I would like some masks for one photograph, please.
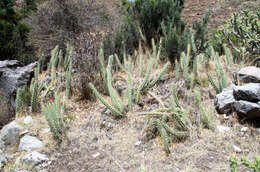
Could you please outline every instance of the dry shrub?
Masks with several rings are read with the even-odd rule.
[[[37,49],[39,54],[45,54],[58,45],[65,51],[66,44],[69,42],[73,45],[75,52],[73,56],[73,68],[76,73],[73,79],[75,81],[72,88],[74,92],[78,92],[84,98],[90,99],[91,95],[88,85],[90,81],[98,85],[99,77],[97,56],[102,40],[103,35],[109,31],[112,26],[110,22],[110,17],[107,8],[100,2],[96,0],[50,0],[44,2],[38,6],[38,9],[36,13],[28,17],[27,22],[31,25],[32,29],[29,35],[30,43]]]

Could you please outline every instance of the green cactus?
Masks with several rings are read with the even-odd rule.
[[[35,81],[33,87],[32,95],[31,100],[31,108],[32,112],[36,112],[37,108],[37,104],[38,90],[38,83],[39,82]]]
[[[170,62],[169,62],[165,64],[163,68],[156,76],[148,85],[148,88],[151,88],[152,87],[157,83],[167,70],[170,65]]]
[[[133,94],[132,90],[132,86],[131,71],[131,64],[128,62],[127,66],[128,72],[127,71],[128,77],[128,91],[127,89],[128,93],[128,103],[129,111],[131,111],[133,107],[131,106],[133,106],[132,103],[132,92]]]
[[[146,88],[149,81],[150,75],[151,75],[154,62],[152,59],[151,59],[148,65],[148,67],[146,73],[145,78],[144,80],[138,88],[137,90],[136,97],[136,102],[140,101],[139,100],[140,93]]]
[[[113,106],[108,103],[101,95],[96,89],[92,83],[89,84],[89,85],[96,97],[110,110],[114,115],[122,117],[123,115],[123,113],[114,108],[113,107]]]
[[[22,97],[22,92],[21,88],[19,88],[17,89],[16,100],[16,113],[17,115],[20,111],[22,106],[21,95]]]
[[[124,107],[121,100],[119,95],[117,91],[113,88],[112,83],[112,77],[111,73],[113,61],[113,56],[109,56],[109,60],[108,65],[106,71],[107,69],[107,86],[109,93],[110,96],[112,101],[115,108],[121,112],[123,112],[124,108]]]
[[[175,63],[175,76],[176,80],[179,80],[180,76],[179,72],[180,74],[180,68],[178,60],[176,60]]]
[[[63,129],[64,123],[62,115],[60,99],[60,96],[58,95],[55,96],[55,100],[54,102],[47,105],[42,105],[43,113],[47,121],[52,133],[53,133],[54,138],[58,140],[60,143],[62,140],[62,134],[64,130]]]
[[[67,99],[69,99],[71,95],[70,94],[71,83],[72,69],[72,60],[71,60],[69,65],[69,69],[66,73],[66,88],[65,95]]]
[[[169,135],[168,135],[166,130],[163,126],[162,122],[158,119],[157,121],[156,119],[156,121],[158,128],[160,134],[163,140],[164,147],[166,152],[167,153],[169,154],[170,153],[169,146],[170,139]]]

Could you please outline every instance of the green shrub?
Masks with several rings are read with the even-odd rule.
[[[33,56],[31,49],[26,44],[27,38],[27,34],[28,34],[30,30],[29,26],[22,22],[23,17],[24,17],[20,12],[19,10],[15,10],[15,4],[16,0],[1,0],[0,3],[0,60],[11,59],[17,59],[21,61],[23,63],[28,63],[32,61],[33,60],[32,56]]]
[[[123,52],[126,51],[126,54],[133,53],[133,49],[138,47],[138,43],[140,39],[142,39],[151,46],[150,41],[153,37],[157,43],[162,33],[161,23],[164,22],[168,26],[170,22],[174,25],[184,26],[184,23],[181,19],[181,13],[183,5],[183,0],[137,0],[134,2],[130,2],[127,0],[123,0],[122,4],[120,8],[123,14],[123,23],[114,34],[108,35],[103,42],[105,55],[106,57],[112,54],[118,54],[120,58],[123,56]]]
[[[234,62],[247,61],[252,61],[260,55],[260,18],[260,7],[255,11],[244,11],[240,13],[234,13],[232,18],[226,21],[225,25],[221,28],[214,31],[213,34],[212,44],[214,47],[214,49],[221,53],[225,52],[222,45],[227,44],[231,49],[232,53],[235,57]]]

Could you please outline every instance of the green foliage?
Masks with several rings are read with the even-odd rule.
[[[164,22],[167,27],[170,22],[175,26],[176,25],[184,26],[184,23],[181,19],[181,13],[183,6],[183,0],[137,0],[134,2],[129,2],[128,0],[124,0],[120,7],[123,12],[123,23],[115,33],[106,37],[103,43],[104,47],[105,56],[108,56],[112,54],[118,54],[121,58],[123,55],[123,51],[126,51],[128,53],[133,53],[133,48],[137,48],[140,37],[150,45],[151,45],[150,40],[154,37],[154,45],[159,39],[162,34],[162,30],[161,23]],[[161,52],[162,45],[162,44],[158,47]]]
[[[246,157],[242,157],[241,160],[242,164],[246,166],[247,168],[251,169],[255,172],[260,172],[260,157],[259,156],[255,157],[255,158],[254,162],[250,162]],[[238,160],[236,156],[234,155],[230,156],[230,160],[229,158],[230,164],[231,172],[237,172],[238,170]]]
[[[133,91],[132,86],[133,85],[131,75],[131,63],[129,62],[127,63],[127,67],[128,71],[127,69],[128,81],[127,79],[128,83],[128,89],[127,87],[128,96],[128,105],[129,111],[131,111],[133,107],[132,100]]]
[[[230,162],[230,164],[231,172],[237,172],[238,164],[238,160],[236,156],[231,156],[229,160]]]
[[[69,99],[71,95],[70,96],[71,92],[71,83],[72,69],[72,60],[70,60],[69,68],[67,72],[66,73],[66,89],[65,93],[66,99]]]
[[[249,168],[253,170],[255,171],[253,172],[260,172],[260,157],[255,157],[255,158],[254,162],[250,162],[246,157],[242,157],[241,160],[244,165]]]
[[[31,108],[32,112],[36,112],[37,108],[37,104],[38,92],[38,83],[36,79],[33,85],[32,95],[31,100]]]
[[[29,63],[33,60],[34,60],[31,48],[26,45],[27,37],[27,35],[30,30],[29,26],[23,23],[22,20],[24,16],[17,10],[15,10],[15,4],[16,0],[1,0],[0,5],[0,60],[11,59],[17,59],[23,63]]]
[[[60,100],[60,95],[56,95],[55,97],[55,101],[52,103],[47,104],[42,106],[43,113],[47,121],[52,133],[53,133],[54,138],[61,142],[62,140],[62,138],[64,123],[62,115],[62,108]]]
[[[255,11],[245,11],[238,13],[234,13],[232,18],[227,20],[223,28],[221,28],[213,32],[212,44],[217,51],[221,53],[223,52],[222,44],[226,44],[231,48],[232,54],[235,56],[234,61],[236,62],[252,60],[260,56],[260,51],[259,43],[260,37],[260,7]]]

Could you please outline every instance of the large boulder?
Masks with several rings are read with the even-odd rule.
[[[214,103],[216,107],[216,111],[217,109],[218,113],[223,114],[227,114],[233,112],[233,105],[235,102],[236,101],[233,95],[233,90],[229,90],[225,89],[219,94],[217,94],[215,99]]]
[[[234,107],[238,115],[243,117],[247,119],[251,119],[260,118],[260,102],[256,103],[246,101],[242,100],[241,100],[234,102]]]
[[[233,90],[233,93],[236,100],[243,100],[252,102],[256,102],[255,103],[260,101],[260,83],[251,83],[241,86],[235,86]]]
[[[0,134],[0,140],[3,142],[4,146],[8,146],[9,145],[13,146],[18,144],[19,140],[19,135],[21,128],[17,123],[18,122],[14,121],[10,123],[9,124],[4,126],[1,131]]]
[[[21,64],[16,60],[7,60],[5,61],[0,61],[0,127],[9,122],[11,118],[15,116],[15,100],[16,92],[17,88],[28,84],[33,75],[34,72],[34,68],[37,66],[37,62],[29,64],[30,65],[25,66],[21,66]]]
[[[253,66],[249,66],[244,68],[243,68],[239,71],[236,73],[237,80],[241,81],[239,82],[248,83],[260,83],[260,68]]]

